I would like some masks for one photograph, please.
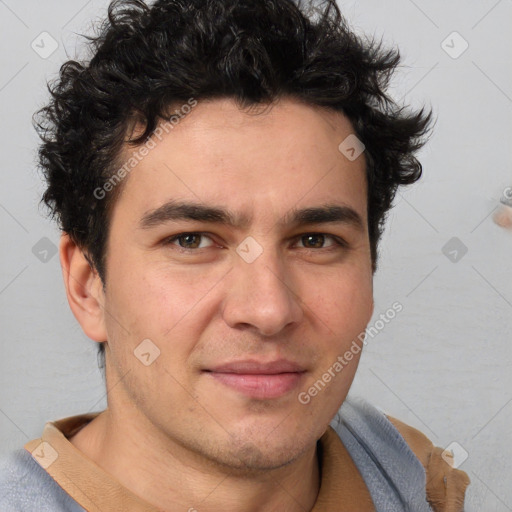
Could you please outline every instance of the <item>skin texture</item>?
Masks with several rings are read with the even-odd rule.
[[[351,162],[337,148],[353,130],[346,117],[286,98],[255,116],[241,111],[231,99],[202,101],[157,144],[125,179],[123,190],[113,210],[107,250],[105,292],[98,277],[66,234],[61,239],[60,255],[69,303],[84,332],[93,340],[106,343],[106,372],[109,408],[71,439],[74,445],[133,492],[163,510],[238,511],[300,511],[312,509],[320,486],[316,444],[345,398],[359,362],[360,352],[306,405],[297,400],[300,392],[308,390],[347,351],[367,325],[373,312],[372,270],[367,225],[367,205],[364,155]],[[298,386],[278,398],[254,398],[224,385],[204,370],[226,362],[248,359],[266,362],[282,358],[294,361],[305,369]],[[186,220],[172,221],[146,229],[140,228],[141,217],[172,199],[201,202],[252,217],[245,227]],[[351,207],[362,218],[362,228],[350,223],[285,226],[278,222],[294,208],[320,206],[328,203]],[[160,349],[160,355],[147,367],[133,353],[144,338]],[[235,249],[250,235],[264,251],[250,264]],[[207,235],[166,242],[173,235],[199,232]],[[338,246],[331,236],[343,238],[349,246]],[[313,233],[327,234],[326,238],[304,236]]]

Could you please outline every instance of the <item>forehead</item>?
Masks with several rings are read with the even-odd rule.
[[[160,131],[160,137],[152,137],[152,147],[127,176],[120,201],[132,211],[142,212],[156,207],[172,199],[191,200],[205,202],[211,200],[217,204],[229,204],[232,210],[252,219],[254,208],[265,214],[318,200],[332,203],[341,200],[360,212],[364,219],[366,207],[366,186],[364,154],[352,162],[339,151],[339,144],[355,132],[349,120],[340,113],[319,108],[289,99],[282,100],[270,107],[260,105],[248,111],[242,111],[231,98],[200,102],[169,129]],[[134,150],[124,150],[124,159],[128,159]]]

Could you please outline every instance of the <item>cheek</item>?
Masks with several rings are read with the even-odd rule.
[[[209,288],[207,279],[196,279],[191,275],[156,267],[150,270],[144,267],[140,272],[133,271],[119,274],[113,288],[115,292],[115,297],[111,297],[114,308],[127,324],[130,333],[145,337],[163,338],[180,325],[189,320],[189,313],[194,311],[197,317],[197,306]],[[122,275],[129,275],[129,279],[123,278]]]
[[[373,290],[371,279],[358,277],[351,275],[337,275],[324,282],[325,286],[323,292],[318,293],[310,299],[317,317],[327,326],[330,337],[335,339],[337,346],[355,338],[365,329],[372,315],[373,299]]]
[[[363,349],[364,332],[372,314],[373,299],[371,281],[339,277],[324,293],[318,295],[316,313],[321,320],[318,324],[322,326],[324,335],[316,336],[317,348],[316,352],[318,356],[313,374],[303,390],[305,399],[310,400],[318,414],[335,414],[345,397],[353,381]]]

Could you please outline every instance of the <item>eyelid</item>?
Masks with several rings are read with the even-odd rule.
[[[337,247],[348,248],[349,244],[342,238],[333,234],[321,232],[316,232],[306,232],[293,236],[292,240],[300,241],[304,237],[314,235],[320,235],[333,240],[334,244],[328,247],[324,247],[317,249],[314,248],[310,249],[304,247],[305,250],[315,251],[317,252],[322,250],[327,251],[330,249]],[[179,250],[186,252],[197,252],[204,248],[193,248],[193,249],[182,247],[173,243],[174,242],[181,237],[187,235],[199,235],[199,236],[208,238],[214,243],[208,247],[212,247],[215,243],[211,234],[207,232],[201,232],[192,231],[188,232],[184,232],[178,233],[167,238],[163,242],[164,245],[174,245]]]
[[[163,242],[164,245],[174,245],[178,249],[187,252],[196,251],[196,252],[200,250],[199,248],[191,249],[180,246],[174,243],[178,239],[186,235],[197,235],[208,238],[213,242],[212,245],[216,244],[215,243],[212,237],[208,232],[202,232],[189,231],[185,232],[178,233],[167,238]],[[204,247],[201,249],[205,249]]]
[[[296,236],[295,239],[299,240],[303,237],[313,235],[320,235],[333,240],[335,245],[328,247],[321,249],[327,250],[337,245],[342,247],[347,248],[349,244],[344,239],[339,236],[333,234],[321,232],[307,232]],[[314,251],[319,249],[308,249]]]

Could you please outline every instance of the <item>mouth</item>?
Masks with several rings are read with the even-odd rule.
[[[306,371],[301,365],[287,360],[278,360],[266,363],[254,361],[240,361],[223,364],[204,371],[209,376],[222,385],[251,398],[263,400],[268,399],[275,399],[283,396],[298,388],[304,378]]]
[[[257,399],[271,399],[280,397],[290,392],[298,387],[303,378],[305,372],[282,373],[276,374],[246,374],[232,373],[208,372],[211,377],[221,384],[249,397]]]

